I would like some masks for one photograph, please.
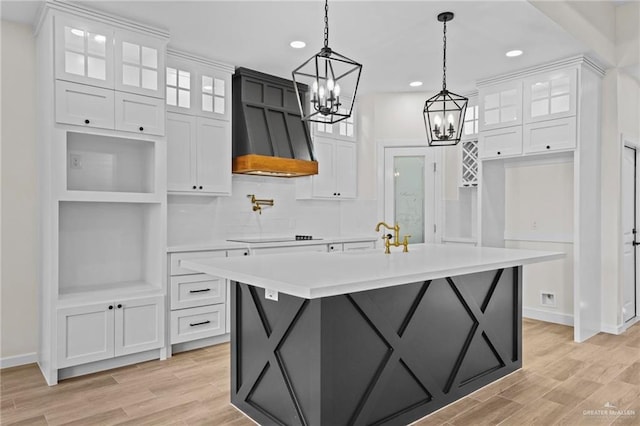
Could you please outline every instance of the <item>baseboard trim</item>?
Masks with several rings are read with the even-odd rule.
[[[531,308],[523,307],[523,317],[562,325],[573,326],[574,322],[573,315],[562,313],[552,312]]]
[[[35,353],[30,353],[8,357],[0,358],[0,369],[9,368],[24,365],[35,363],[38,361],[37,353],[33,352]]]
[[[184,342],[171,345],[171,350],[170,354],[174,354],[182,352],[220,344],[225,343],[230,341],[230,335],[231,334],[227,333],[223,335],[200,339],[194,341]]]
[[[604,324],[601,325],[601,331],[607,333],[617,335],[621,334],[625,331],[631,326],[640,321],[640,317],[635,317],[627,322],[620,324],[616,325]]]

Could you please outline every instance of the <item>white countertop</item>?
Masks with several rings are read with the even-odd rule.
[[[296,246],[323,244],[331,244],[355,242],[376,241],[379,237],[370,235],[364,236],[360,236],[320,237],[320,239],[310,240],[287,241],[252,243],[235,242],[223,240],[213,241],[209,243],[186,245],[169,246],[166,251],[169,253],[199,251],[220,250],[249,249],[273,247]],[[241,237],[244,238],[251,238],[249,237]],[[278,238],[277,236],[272,238]]]
[[[332,253],[308,252],[242,257],[183,260],[181,265],[189,269],[308,299],[332,296],[421,281],[560,259],[564,257],[564,253],[541,251],[435,244],[409,246],[409,253],[402,253],[400,248],[391,247],[397,251],[389,255],[384,254],[383,249]]]

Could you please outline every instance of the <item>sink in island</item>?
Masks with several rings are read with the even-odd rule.
[[[236,281],[231,288],[231,403],[259,424],[330,425],[408,424],[522,367],[521,315],[522,311],[522,265],[563,258],[564,253],[494,248],[441,245],[410,246],[409,253],[384,254],[382,250],[345,253],[296,253],[249,257],[184,260],[180,266]]]

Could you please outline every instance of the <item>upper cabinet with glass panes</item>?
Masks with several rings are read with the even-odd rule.
[[[483,87],[479,90],[479,130],[481,131],[506,127],[522,124],[522,82],[519,80],[491,86]]]
[[[55,75],[57,79],[76,82],[106,88],[114,88],[114,68],[113,64],[114,50],[114,32],[112,28],[95,22],[79,20],[59,14],[55,21]]]
[[[148,35],[137,32],[111,27],[105,24],[87,19],[80,19],[61,13],[55,16],[55,71],[56,79],[80,83],[89,85],[160,98],[164,98],[164,66],[167,38]]]
[[[477,103],[477,99],[470,98],[465,114],[462,135],[462,139],[477,139],[479,131],[479,108]]]
[[[229,120],[231,105],[231,76],[234,70],[231,66],[222,64],[181,52],[170,50],[167,55],[166,80],[166,100],[167,110],[180,113]]]
[[[348,141],[356,141],[356,124],[355,120],[356,112],[356,106],[354,106],[351,116],[343,120],[333,124],[322,122],[312,122],[312,126],[314,135],[326,137],[334,137],[332,138]],[[342,103],[347,104],[352,101],[347,97],[343,95],[344,102]],[[343,114],[347,113],[345,108],[340,108],[339,113]],[[317,120],[322,120],[322,116],[320,114],[313,118]]]
[[[576,112],[577,69],[568,69],[566,70],[559,70],[537,75],[524,80],[524,122],[529,123],[543,121],[551,119],[574,116]]]

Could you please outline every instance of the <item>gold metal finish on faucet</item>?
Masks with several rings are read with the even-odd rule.
[[[394,237],[390,234],[385,235],[381,238],[385,241],[385,254],[390,254],[390,246],[398,247],[401,245],[403,246],[403,252],[408,252],[408,239],[412,235],[405,235],[401,244],[399,239],[399,232],[400,228],[398,222],[392,227],[384,222],[379,222],[376,226],[375,231],[378,232],[380,231],[380,227],[383,226],[388,229],[394,231]],[[395,239],[393,243],[390,242],[391,238]]]
[[[253,207],[253,211],[258,211],[260,215],[262,212],[262,206],[274,206],[274,200],[272,199],[257,199],[254,194],[248,194],[247,197],[250,198],[250,202],[253,204],[252,209]]]

